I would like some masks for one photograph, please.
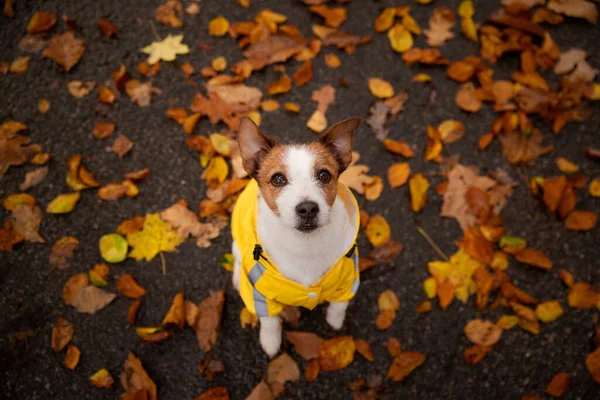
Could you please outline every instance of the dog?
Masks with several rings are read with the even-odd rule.
[[[233,285],[239,292],[248,310],[260,319],[260,344],[270,358],[278,353],[282,339],[280,312],[288,305],[312,309],[322,302],[329,302],[326,314],[327,323],[337,331],[344,323],[348,302],[356,294],[359,284],[358,250],[356,244],[360,219],[358,205],[350,189],[338,180],[341,173],[351,164],[353,135],[360,123],[359,118],[348,119],[338,123],[325,132],[318,140],[311,143],[284,145],[263,134],[252,120],[246,117],[239,122],[238,141],[244,168],[252,179],[239,196],[232,214],[232,227],[234,264]]]

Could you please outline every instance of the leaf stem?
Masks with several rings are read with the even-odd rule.
[[[164,255],[163,252],[159,252],[160,258],[161,256],[162,267],[162,271],[163,275],[166,275],[166,260]]]
[[[150,20],[149,22],[152,29],[154,35],[157,41],[162,41],[162,39],[158,33],[157,29],[153,20]]]
[[[417,231],[420,233],[433,248],[445,261],[449,260],[447,256],[445,254],[439,247],[432,239],[420,226],[416,226]]]

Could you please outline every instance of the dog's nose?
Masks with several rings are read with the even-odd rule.
[[[312,219],[317,215],[319,211],[319,207],[317,203],[312,201],[305,201],[299,204],[298,204],[296,208],[296,212],[298,216],[304,219]]]

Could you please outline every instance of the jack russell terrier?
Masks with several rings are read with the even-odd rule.
[[[251,119],[245,117],[239,124],[238,139],[244,168],[252,179],[238,198],[232,217],[233,254],[235,259],[233,281],[248,310],[260,318],[260,344],[270,358],[277,354],[281,344],[281,320],[278,315],[287,306],[300,306],[311,309],[324,302],[330,302],[325,320],[337,331],[342,327],[349,300],[354,297],[359,285],[358,252],[356,242],[359,226],[359,208],[352,193],[338,178],[351,162],[353,134],[361,120],[357,118],[345,120],[333,126],[313,143],[283,145],[261,133]]]

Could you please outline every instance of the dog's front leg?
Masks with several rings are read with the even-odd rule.
[[[270,358],[274,357],[278,353],[282,340],[281,318],[278,315],[273,317],[260,317],[260,342],[263,349]]]
[[[342,328],[346,314],[346,310],[348,306],[348,301],[343,302],[334,302],[330,303],[327,309],[326,319],[328,323],[333,329],[338,330]]]

